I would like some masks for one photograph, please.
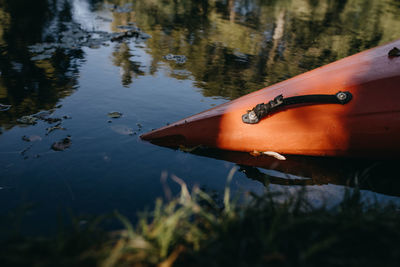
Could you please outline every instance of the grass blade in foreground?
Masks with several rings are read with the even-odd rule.
[[[167,203],[158,200],[153,212],[143,215],[135,228],[120,214],[116,215],[127,229],[113,233],[108,233],[91,227],[86,230],[65,234],[52,238],[12,238],[3,243],[0,252],[0,261],[6,266],[20,266],[25,265],[48,266],[209,266],[395,266],[400,260],[400,216],[397,206],[364,205],[357,190],[344,196],[343,200],[338,206],[331,208],[314,208],[306,201],[303,193],[280,202],[270,193],[260,196],[252,196],[250,200],[244,204],[238,205],[229,201],[229,196],[224,197],[225,207],[217,205],[211,197],[196,187],[190,194],[183,181],[176,177],[172,177],[182,185],[181,195]]]

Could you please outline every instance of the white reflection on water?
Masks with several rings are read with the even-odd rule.
[[[92,12],[89,4],[87,0],[72,0],[72,16],[74,21],[82,26],[82,28],[88,31],[92,31],[96,30],[103,31],[109,31],[110,27],[109,25],[112,18],[111,12],[102,6],[98,6],[99,10],[96,10],[96,12]]]

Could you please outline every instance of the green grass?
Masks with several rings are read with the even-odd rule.
[[[334,207],[314,207],[307,202],[303,191],[298,194],[283,201],[277,201],[273,193],[268,192],[261,196],[251,195],[248,200],[240,203],[231,200],[228,185],[221,204],[197,187],[190,193],[183,181],[176,177],[171,177],[182,186],[179,196],[166,203],[158,199],[153,211],[141,214],[139,222],[134,226],[122,215],[116,212],[115,216],[125,225],[123,230],[109,233],[100,228],[101,217],[92,221],[83,229],[76,220],[72,231],[60,232],[57,236],[44,238],[13,237],[1,243],[0,260],[3,266],[201,266],[387,266],[397,266],[400,261],[400,213],[397,207],[390,205],[364,205],[357,190],[345,194],[341,203]],[[232,177],[234,172],[230,172],[228,182]]]

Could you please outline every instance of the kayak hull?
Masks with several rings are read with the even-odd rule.
[[[305,73],[290,79],[257,91],[169,125],[142,135],[141,138],[156,144],[167,146],[194,146],[201,145],[228,150],[251,152],[256,151],[272,151],[284,154],[295,154],[317,156],[392,157],[397,155],[400,145],[400,57],[389,57],[388,52],[395,47],[400,47],[400,40],[392,43],[368,50]],[[241,116],[258,104],[267,102],[282,94],[285,98],[313,94],[335,94],[340,91],[348,91],[353,95],[352,100],[345,105],[331,104],[307,104],[284,107],[262,119],[256,124],[245,124]]]
[[[235,163],[238,168],[238,171],[243,173],[247,178],[258,181],[265,185],[273,184],[282,186],[303,185],[326,185],[330,184],[342,186],[353,187],[393,196],[400,196],[400,180],[396,176],[398,169],[397,164],[399,159],[387,160],[382,160],[359,158],[351,158],[315,157],[295,155],[286,155],[286,160],[280,160],[267,155],[261,155],[257,156],[242,152],[221,150],[221,149],[199,147],[190,151],[191,154]]]

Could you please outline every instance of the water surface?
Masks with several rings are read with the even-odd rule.
[[[175,174],[191,186],[197,185],[207,190],[220,192],[224,187],[227,174],[232,167],[241,167],[234,177],[232,187],[235,192],[273,190],[283,190],[289,195],[305,186],[310,193],[309,197],[315,204],[339,201],[345,190],[359,183],[364,197],[381,201],[397,201],[400,192],[393,168],[397,162],[385,163],[292,157],[284,164],[267,159],[261,166],[249,167],[249,163],[235,153],[207,150],[189,152],[158,147],[140,140],[140,134],[352,54],[399,38],[400,20],[400,5],[396,0],[340,1],[260,1],[220,0],[140,1],[51,0],[24,1],[20,0],[0,0],[0,104],[11,105],[9,110],[0,112],[0,214],[5,218],[28,204],[35,204],[24,216],[22,227],[32,232],[47,232],[57,228],[56,216],[60,211],[70,210],[74,215],[88,214],[99,215],[117,210],[131,218],[135,218],[136,212],[152,205],[155,198],[164,196],[161,173]],[[141,35],[110,41],[117,33],[122,33],[137,26]],[[46,114],[33,125],[19,123],[22,117],[39,113]],[[70,140],[64,151],[55,151],[50,147],[66,137]],[[115,111],[123,114],[120,118],[110,118],[108,114]],[[168,184],[176,193],[179,187],[168,180]],[[181,60],[172,60],[171,55],[179,55]]]

